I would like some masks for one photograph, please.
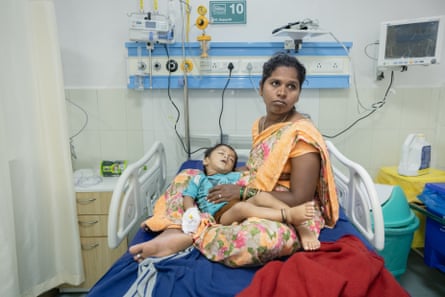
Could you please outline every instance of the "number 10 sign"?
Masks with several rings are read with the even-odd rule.
[[[210,22],[214,24],[246,24],[246,0],[240,0],[238,1],[209,1],[210,18]]]

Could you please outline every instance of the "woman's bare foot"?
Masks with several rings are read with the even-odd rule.
[[[315,215],[315,204],[312,200],[303,204],[290,208],[284,209],[285,213],[285,217],[283,216],[284,221],[295,226],[297,226],[306,221],[312,219]]]
[[[315,234],[310,231],[307,226],[301,225],[300,225],[296,227],[296,228],[299,235],[301,244],[304,250],[309,251],[318,250],[320,247],[320,242],[315,235]]]
[[[183,250],[192,245],[193,241],[191,236],[184,234],[181,230],[177,229],[166,229],[160,234],[156,237],[151,240],[141,243],[134,245],[129,248],[129,252],[134,256],[134,260],[138,262],[142,261],[148,257],[162,257],[172,255],[178,252]]]

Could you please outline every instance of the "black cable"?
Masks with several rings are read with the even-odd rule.
[[[285,25],[275,29],[272,32],[272,34],[274,34],[280,31],[285,29],[289,29],[293,26],[300,24],[300,21],[296,21],[296,22],[289,23]]]
[[[219,121],[220,139],[220,143],[223,143],[223,132],[221,120],[222,120],[222,116],[224,109],[224,98],[225,92],[227,88],[231,78],[233,68],[234,68],[233,64],[230,61],[229,65],[228,63],[229,75],[225,85],[222,92],[221,101],[221,108],[219,117]]]
[[[201,150],[208,149],[205,147],[201,147],[195,150],[190,152],[188,151],[184,142],[181,136],[178,131],[177,126],[179,122],[181,113],[179,109],[172,99],[171,92],[171,71],[169,71],[168,80],[167,92],[170,103],[172,104],[175,109],[177,113],[177,115],[174,127],[175,133],[177,136],[185,153],[189,155],[193,154]],[[166,44],[164,44],[164,46],[166,53],[168,62],[170,59],[168,48]]]
[[[372,105],[373,109],[378,109],[382,107],[386,102],[386,100],[390,90],[393,83],[394,75],[394,71],[391,71],[390,81],[388,86],[385,92],[383,99],[381,101],[377,102]]]
[[[177,125],[180,119],[180,111],[179,109],[172,99],[171,92],[171,72],[169,69],[168,81],[167,88],[167,92],[169,100],[172,105],[175,109],[177,114],[176,120],[174,126],[175,133],[177,136],[182,146],[185,153],[188,153],[184,143],[178,131],[177,130]],[[168,48],[166,44],[164,44],[164,46],[166,53],[167,57],[167,61],[171,60],[170,59]]]
[[[331,136],[323,134],[322,133],[323,137],[331,139],[339,136],[347,131],[360,121],[368,117],[378,110],[383,107],[386,102],[386,100],[390,90],[393,83],[394,73],[394,71],[391,71],[390,81],[386,90],[384,96],[382,100],[373,104],[372,107],[373,108],[370,112],[363,116],[355,120],[354,122],[344,129],[336,134]]]

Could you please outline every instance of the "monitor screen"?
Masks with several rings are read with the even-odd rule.
[[[378,62],[378,66],[388,67],[395,66],[424,65],[437,64],[440,60],[440,53],[442,48],[443,36],[443,17],[431,17],[429,18],[421,18],[417,19],[386,22],[381,24],[380,41]]]

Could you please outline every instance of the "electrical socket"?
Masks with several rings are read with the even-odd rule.
[[[244,60],[241,60],[239,65],[240,65],[238,70],[241,72],[252,75],[253,74],[260,74],[262,73],[262,69],[264,62],[265,61],[253,60],[248,59]]]
[[[223,74],[227,74],[229,71],[229,65],[231,62],[233,66],[232,73],[239,70],[239,62],[235,60],[221,59],[212,59],[210,63],[210,70],[212,73]]]
[[[310,69],[310,72],[315,73],[342,73],[344,69],[344,61],[341,59],[330,58],[328,59],[324,59],[312,62]]]
[[[213,59],[212,59],[210,63],[210,71],[213,73],[227,73],[228,71],[228,64],[229,62],[223,60]]]
[[[221,63],[217,61],[212,61],[210,64],[210,70],[213,72],[219,71],[221,69],[221,65],[220,65]]]

